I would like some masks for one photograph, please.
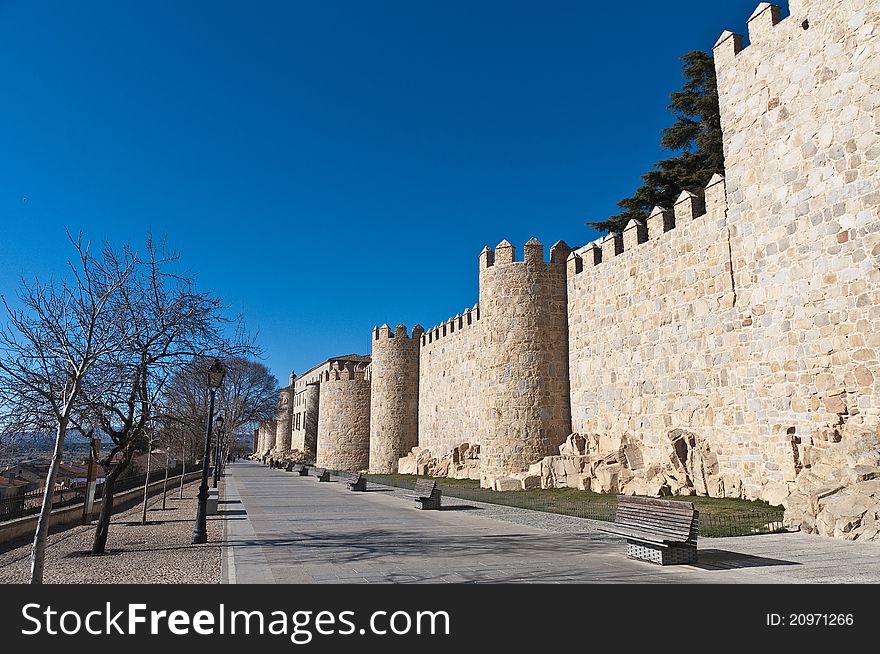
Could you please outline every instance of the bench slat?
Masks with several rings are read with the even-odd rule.
[[[690,534],[673,533],[652,529],[645,529],[631,526],[621,525],[612,524],[606,527],[598,528],[604,531],[614,531],[620,533],[644,535],[645,538],[649,538],[661,541],[680,542],[687,542],[690,538]]]
[[[696,540],[692,541],[686,538],[670,537],[659,532],[647,531],[631,528],[612,526],[600,527],[597,529],[602,532],[611,533],[623,536],[637,540],[642,540],[659,544],[695,544]]]
[[[657,498],[650,498],[622,495],[618,495],[618,506],[633,506],[637,508],[650,508],[654,510],[685,514],[692,513],[695,509],[692,502],[672,500],[665,500]]]
[[[685,532],[689,531],[694,522],[693,517],[684,522],[672,522],[645,516],[618,515],[615,519],[614,523],[636,526],[654,527],[671,531],[681,531]]]

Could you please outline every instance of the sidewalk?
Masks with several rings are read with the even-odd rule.
[[[341,481],[322,482],[266,467],[256,462],[244,461],[227,467],[225,497],[226,533],[221,580],[226,583],[649,583],[880,583],[880,544],[848,542],[796,533],[787,533],[737,538],[699,539],[699,564],[662,567],[626,558],[624,540],[598,532],[594,521],[444,497],[442,511],[415,510],[408,491],[368,483],[368,492],[350,492]]]
[[[142,505],[138,504],[127,510],[113,515],[105,555],[88,556],[95,530],[95,524],[74,527],[49,535],[45,561],[45,583],[78,583],[145,584],[218,583],[220,576],[221,537],[223,529],[223,521],[220,516],[208,516],[207,523],[209,542],[202,545],[191,545],[200,479],[184,484],[184,500],[179,499],[179,487],[169,487],[164,511],[160,493],[149,499],[146,525],[141,525]],[[30,542],[0,553],[0,583],[29,583],[31,545]]]

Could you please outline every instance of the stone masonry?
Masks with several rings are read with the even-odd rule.
[[[654,495],[693,494],[766,500],[786,507],[786,522],[809,531],[845,538],[880,539],[880,172],[880,4],[866,0],[791,0],[788,17],[777,6],[762,2],[748,20],[749,46],[738,33],[724,32],[714,47],[726,165],[703,189],[683,189],[673,207],[655,207],[648,219],[573,250],[559,241],[545,260],[543,246],[534,239],[525,244],[520,262],[507,240],[479,255],[479,303],[410,340],[404,327],[374,329],[373,360],[362,379],[321,379],[317,455],[327,466],[472,477],[478,468],[481,485],[498,490],[566,486],[599,491]],[[274,446],[284,445],[284,401]],[[273,447],[265,436],[257,438],[261,449]]]
[[[369,467],[371,471],[379,473],[397,473],[399,460],[418,444],[419,384],[419,355],[420,341],[424,330],[420,325],[416,325],[410,338],[404,325],[397,325],[392,333],[387,324],[374,330],[370,369],[371,375],[370,438]]]
[[[318,466],[332,469],[352,471],[366,470],[369,466],[370,442],[370,379],[365,377],[365,364],[355,364],[348,362],[341,370],[337,364],[332,370],[326,372],[320,388],[317,453],[316,462]]]

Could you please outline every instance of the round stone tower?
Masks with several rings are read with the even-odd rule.
[[[486,247],[480,255],[479,287],[482,318],[485,322],[484,341],[486,367],[485,402],[483,411],[481,453],[481,487],[493,488],[494,480],[522,471],[545,456],[555,454],[571,431],[569,388],[566,261],[570,248],[560,240],[551,249],[550,262],[544,262],[544,246],[534,238],[525,243],[523,261],[516,261],[514,246],[504,240],[493,251]]]
[[[318,415],[317,466],[339,470],[356,471],[367,470],[369,465],[370,413],[370,381],[365,378],[365,365],[348,362],[341,371],[338,363],[334,363],[332,369],[324,373],[320,386],[320,398]]]
[[[316,382],[306,384],[303,398],[304,408],[305,430],[303,438],[303,452],[308,460],[315,460],[317,449],[320,388],[320,384]]]
[[[275,420],[268,420],[260,423],[259,427],[258,448],[258,453],[261,457],[266,455],[274,449],[277,425]]]
[[[280,455],[290,451],[291,449],[292,426],[294,383],[296,379],[296,374],[292,371],[289,380],[289,385],[281,390],[280,394],[276,419],[277,423],[274,452]]]
[[[420,349],[420,339],[425,330],[419,325],[414,326],[411,339],[404,325],[398,324],[393,334],[387,324],[373,330],[371,365],[371,398],[369,468],[372,473],[397,473],[399,460],[418,444],[419,353]]]

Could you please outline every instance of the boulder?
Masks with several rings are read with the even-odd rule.
[[[780,506],[790,493],[789,485],[772,480],[765,483],[761,492],[761,499],[774,506]]]
[[[654,480],[645,482],[645,495],[655,497],[662,497],[671,495],[670,487],[666,484],[659,481]]]
[[[561,456],[582,456],[587,454],[587,442],[584,437],[577,433],[571,433],[559,448],[559,452]]]
[[[618,464],[599,464],[594,471],[594,480],[592,484],[592,490],[596,492],[617,494],[619,491],[618,480],[619,482],[619,474],[621,466]]]
[[[413,455],[408,455],[398,460],[398,473],[401,474],[416,475],[416,459]]]
[[[642,478],[634,477],[624,484],[622,486],[620,492],[625,495],[641,495],[643,496],[648,495],[647,486],[646,482]]]
[[[521,478],[522,488],[524,490],[541,489],[541,475],[536,475],[528,474]]]
[[[493,490],[501,492],[522,490],[522,482],[518,479],[511,477],[506,477],[502,478],[497,478],[493,480],[492,486]]]

